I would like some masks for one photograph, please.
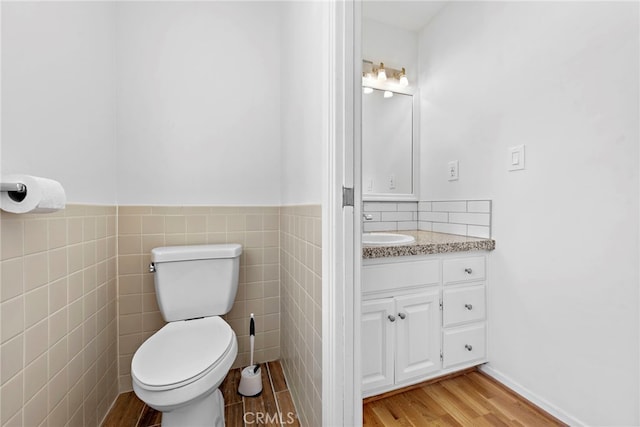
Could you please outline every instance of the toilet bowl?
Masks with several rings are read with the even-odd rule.
[[[207,426],[224,427],[224,403],[222,395],[218,388],[228,373],[238,353],[237,338],[233,330],[219,315],[229,311],[236,296],[241,245],[200,245],[192,246],[157,248],[152,251],[151,271],[155,272],[156,293],[162,316],[169,322],[140,346],[132,358],[131,373],[134,392],[146,404],[162,413],[162,427],[192,427]]]
[[[228,324],[216,316],[186,321],[169,323],[146,341],[137,351],[132,362],[132,378],[134,390],[138,397],[151,407],[163,413],[163,426],[178,425],[187,426],[224,426],[224,418],[215,423],[213,408],[218,407],[218,414],[224,415],[224,406],[213,396],[229,371],[237,354],[237,340],[235,334]],[[170,419],[179,414],[178,424],[173,424]],[[190,414],[188,423],[183,417]]]

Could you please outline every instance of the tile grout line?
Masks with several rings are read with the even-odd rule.
[[[142,407],[139,414],[136,422],[135,427],[143,427],[145,426],[140,426],[140,422],[142,418],[143,412],[144,414],[144,409],[147,407],[146,402]]]
[[[245,400],[246,399],[245,396],[242,396],[242,426],[245,427],[246,427],[245,420],[246,409]],[[242,375],[242,367],[240,367],[240,375]],[[241,381],[241,378],[240,379]]]
[[[283,427],[283,423],[282,412],[281,412],[277,394],[276,393],[273,383],[272,376],[270,371],[269,362],[266,362],[265,365],[267,369],[268,379],[269,377],[269,382],[274,398],[274,400],[276,404],[276,408],[280,426]]]

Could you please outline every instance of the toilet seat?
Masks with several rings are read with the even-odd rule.
[[[131,368],[131,375],[138,386],[150,391],[159,391],[175,389],[183,387],[200,379],[217,367],[220,362],[225,360],[236,342],[235,335],[229,325],[220,316],[212,316],[193,320],[170,322],[143,343],[133,357]]]

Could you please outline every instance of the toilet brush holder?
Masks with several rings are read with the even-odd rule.
[[[262,382],[261,369],[258,365],[253,365],[244,368],[241,372],[241,376],[238,391],[239,394],[246,397],[254,397],[260,395],[262,391]]]

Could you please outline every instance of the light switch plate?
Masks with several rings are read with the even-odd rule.
[[[453,181],[458,180],[459,176],[459,160],[454,160],[456,161],[452,161],[448,162],[448,179],[449,181]]]
[[[508,166],[508,170],[511,171],[521,170],[525,169],[525,145],[520,145],[518,146],[510,147],[509,149]]]

